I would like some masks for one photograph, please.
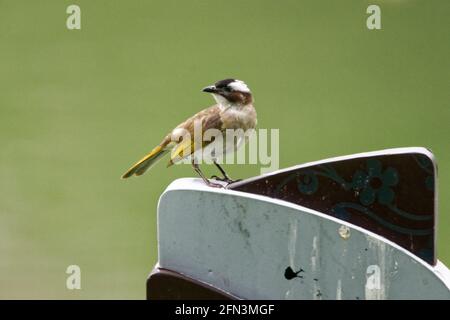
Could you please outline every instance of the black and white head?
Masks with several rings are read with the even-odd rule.
[[[217,82],[213,85],[206,87],[201,91],[211,93],[219,105],[226,106],[244,106],[252,103],[253,101],[252,95],[250,90],[246,84],[243,81],[235,79],[226,79]]]

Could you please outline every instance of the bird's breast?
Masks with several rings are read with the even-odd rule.
[[[257,119],[256,112],[253,106],[248,106],[236,108],[229,108],[222,113],[221,118],[223,125],[224,129],[242,129],[245,131],[249,129],[253,129],[256,127]]]

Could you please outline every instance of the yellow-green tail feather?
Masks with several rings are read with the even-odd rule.
[[[125,179],[130,177],[134,175],[139,176],[143,174],[152,166],[165,155],[165,154],[170,151],[166,148],[161,147],[163,146],[157,146],[148,154],[131,167],[129,170],[122,175],[122,179]]]

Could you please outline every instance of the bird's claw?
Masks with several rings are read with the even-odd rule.
[[[212,179],[219,181],[226,182],[226,183],[229,184],[243,180],[241,179],[233,180],[228,177],[224,177],[222,178],[215,175],[211,176],[211,180]]]
[[[225,187],[221,184],[214,183],[210,181],[209,180],[206,184],[210,187],[217,188],[223,188]]]

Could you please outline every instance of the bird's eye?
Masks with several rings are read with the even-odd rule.
[[[226,92],[230,92],[233,90],[231,88],[227,86],[226,88],[225,86],[225,90]]]

